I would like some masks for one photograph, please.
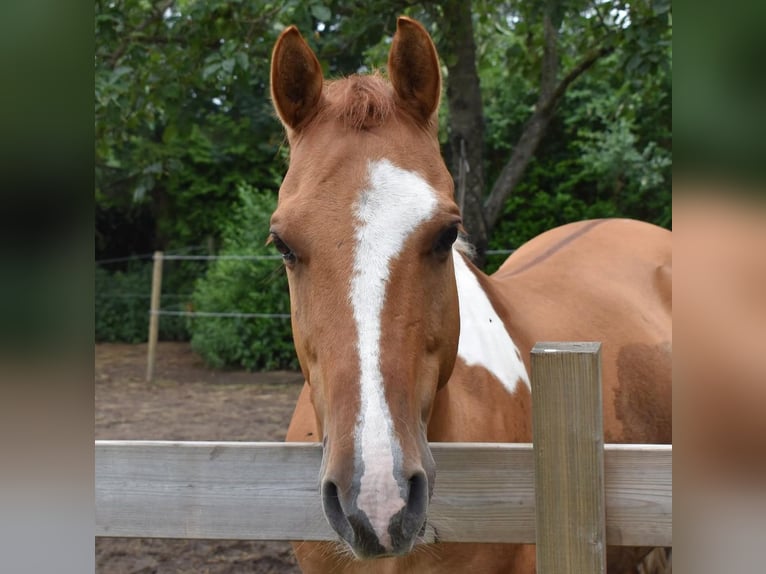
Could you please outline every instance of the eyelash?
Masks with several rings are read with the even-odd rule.
[[[272,232],[271,237],[272,243],[281,255],[283,260],[286,265],[292,265],[296,262],[296,258],[295,254],[292,250],[279,236]]]

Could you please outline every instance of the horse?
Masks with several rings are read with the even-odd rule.
[[[671,439],[671,263],[670,232],[649,224],[625,219],[605,219],[573,223],[548,231],[523,245],[490,277],[472,264],[451,177],[442,159],[437,134],[441,79],[437,51],[427,31],[415,20],[400,16],[388,58],[388,79],[375,72],[325,82],[317,57],[294,26],[283,31],[272,49],[271,97],[289,144],[290,158],[270,225],[269,239],[281,254],[288,278],[293,339],[305,382],[287,432],[287,441],[320,441],[324,445],[318,486],[325,517],[338,536],[338,542],[293,542],[299,564],[304,572],[430,572],[533,573],[536,565],[533,545],[436,543],[428,536],[427,515],[437,473],[428,442],[532,442],[529,349],[540,340],[601,340],[605,438],[606,442],[668,443]],[[610,571],[627,571],[648,549],[609,549]]]

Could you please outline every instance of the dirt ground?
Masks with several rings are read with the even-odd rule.
[[[207,368],[186,343],[160,343],[158,348],[155,381],[149,384],[144,381],[146,366],[146,345],[100,344],[95,349],[95,433],[96,439],[185,440],[232,440],[265,441],[283,440],[303,381],[302,376],[296,372],[250,373],[238,371],[215,371]],[[105,574],[300,574],[288,542],[98,538],[96,542],[96,573]],[[642,572],[663,572],[664,555],[658,556],[659,566],[645,568]],[[672,570],[665,566],[665,574]]]
[[[158,347],[155,381],[149,384],[144,381],[146,366],[146,345],[98,344],[95,351],[95,435],[97,439],[184,440],[232,440],[265,441],[283,440],[303,380],[299,372],[252,373],[237,371],[215,371],[207,368],[186,343],[160,343]],[[291,574],[300,572],[288,542],[98,538],[96,542],[96,572],[100,574],[245,574]]]

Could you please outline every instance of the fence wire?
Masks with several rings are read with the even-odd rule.
[[[196,247],[180,248],[175,253],[164,253],[162,257],[163,261],[204,261],[227,260],[257,261],[264,260],[282,260],[282,255],[231,254],[225,255],[196,255],[187,253],[201,248]],[[165,309],[159,309],[155,311],[149,310],[150,315],[180,316],[187,317],[280,319],[289,319],[291,314],[277,313],[248,313],[236,311],[176,311]],[[114,263],[154,259],[154,253],[149,253],[121,257],[96,260],[96,265],[106,265]],[[102,297],[123,299],[142,298],[150,298],[150,294],[128,293],[100,293]],[[509,255],[515,251],[513,248],[508,250],[487,250],[485,254],[489,256],[502,255]],[[167,294],[162,294],[161,298],[191,299],[191,295]]]
[[[214,312],[192,311],[173,311],[160,309],[155,311],[149,311],[150,314],[155,315],[183,316],[192,317],[213,317],[236,318],[250,318],[289,319],[291,314],[269,313],[253,313],[231,312]]]

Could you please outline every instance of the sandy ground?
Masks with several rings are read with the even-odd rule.
[[[184,343],[161,343],[159,347],[155,382],[145,383],[146,345],[101,344],[95,347],[95,434],[98,439],[217,440],[282,441],[303,381],[299,372],[257,373],[210,370]],[[96,573],[105,574],[296,574],[300,572],[288,542],[273,542],[98,538],[96,542]],[[671,573],[671,568],[664,565],[664,555],[657,555],[658,565],[649,559],[640,573]]]
[[[300,372],[252,373],[237,371],[215,371],[207,368],[186,343],[159,343],[155,381],[149,384],[144,381],[146,365],[146,345],[100,344],[95,347],[95,435],[97,439],[188,440],[232,440],[265,441],[283,440],[302,382]],[[99,538],[96,542],[96,572],[103,574],[234,574],[244,573],[267,574],[300,573],[288,542],[272,542]]]

